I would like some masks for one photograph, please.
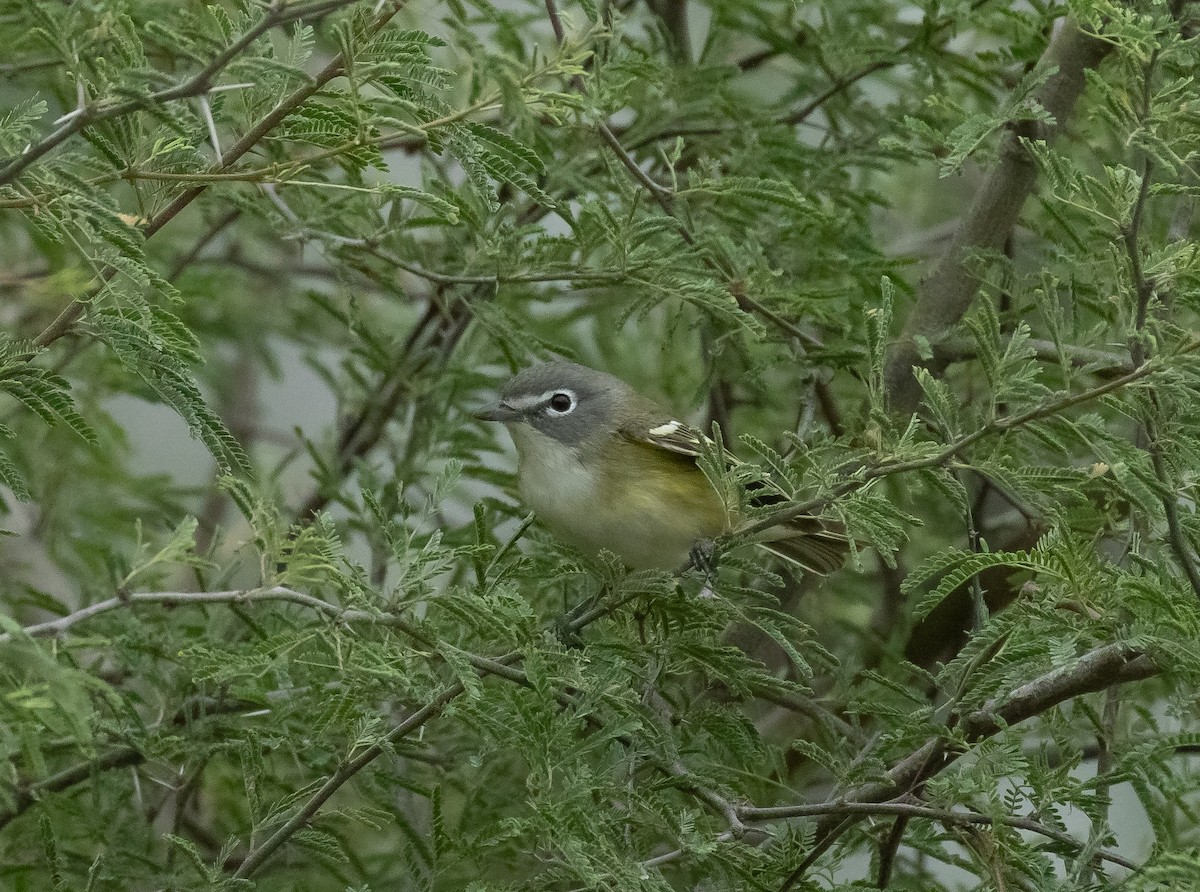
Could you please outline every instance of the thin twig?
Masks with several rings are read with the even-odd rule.
[[[1143,366],[1150,354],[1146,332],[1150,305],[1156,290],[1156,282],[1145,274],[1141,256],[1140,231],[1150,193],[1153,170],[1153,159],[1149,152],[1143,151],[1142,167],[1138,193],[1132,208],[1129,222],[1120,229],[1130,267],[1130,274],[1136,297],[1133,332],[1128,345],[1134,367]],[[1155,476],[1161,488],[1160,500],[1167,524],[1167,539],[1196,597],[1200,599],[1200,570],[1179,516],[1176,490],[1164,456],[1158,420],[1153,413],[1143,421],[1147,449]],[[1144,67],[1138,114],[1143,127],[1152,113],[1152,80],[1160,53],[1156,46]],[[1161,412],[1161,402],[1155,392],[1151,391],[1148,397],[1152,413]]]
[[[759,520],[736,531],[734,537],[751,536],[819,509],[831,501],[864,487],[873,480],[896,474],[944,465],[974,443],[993,434],[1006,432],[1038,420],[1055,415],[1072,407],[1098,398],[1142,379],[1163,366],[1150,361],[1126,374],[1075,394],[1067,394],[1019,414],[996,419],[971,433],[958,438],[934,454],[922,458],[890,462],[864,467],[854,477],[832,488],[826,495],[803,502],[785,503]],[[1200,338],[1183,346],[1176,355],[1182,355],[1200,349]]]
[[[931,820],[950,825],[972,824],[989,825],[998,824],[1032,832],[1054,840],[1076,851],[1084,850],[1085,844],[1069,834],[1052,828],[1033,818],[1022,816],[991,816],[976,812],[946,809],[905,801],[894,801],[871,803],[836,800],[818,803],[759,808],[746,806],[739,810],[740,815],[746,822],[758,822],[807,817],[835,815],[890,815]],[[1114,852],[1099,849],[1095,857],[1135,871],[1140,869],[1140,865]]]
[[[67,140],[94,124],[153,105],[205,95],[213,87],[212,81],[251,44],[265,33],[281,25],[329,12],[354,3],[358,0],[324,0],[305,5],[287,6],[277,2],[271,3],[263,17],[217,55],[202,69],[187,80],[144,97],[121,101],[102,102],[92,106],[82,105],[52,133],[30,146],[19,156],[0,169],[0,185],[12,182],[31,165]]]
[[[201,254],[222,232],[236,221],[241,216],[241,208],[235,208],[228,211],[216,220],[212,224],[191,247],[174,262],[165,277],[168,282],[175,282],[187,268],[197,262]]]
[[[989,699],[982,708],[950,717],[956,728],[956,739],[971,744],[996,735],[1016,724],[1041,714],[1074,697],[1103,690],[1118,682],[1145,679],[1159,674],[1160,670],[1145,654],[1122,643],[1101,646],[1082,655],[1073,664],[1052,670],[1009,692]],[[867,782],[844,793],[838,801],[845,803],[881,803],[909,790],[944,770],[969,750],[943,733],[930,739],[895,764],[886,774],[886,780]],[[808,855],[779,888],[781,892],[791,889],[812,864],[858,819],[836,813],[824,817],[818,826],[817,837]]]
[[[579,269],[568,269],[535,273],[458,274],[435,271],[405,260],[368,240],[360,248],[399,269],[437,285],[480,285],[496,287],[502,284],[522,284],[564,282],[579,283],[596,286],[620,282],[637,269],[626,267],[609,272]]]
[[[297,108],[343,73],[346,61],[342,53],[338,53],[309,81],[287,96],[224,153],[224,164],[217,172],[227,171]],[[83,314],[90,301],[117,273],[116,267],[109,267],[99,275],[100,282],[87,297],[76,299],[66,306],[49,326],[33,340],[35,347],[45,347],[67,334]],[[150,239],[184,210],[208,187],[204,184],[194,184],[178,195],[170,204],[151,219],[143,231],[143,238]],[[377,34],[400,10],[407,0],[391,0],[365,28],[365,34]],[[301,10],[321,10],[327,12],[354,0],[335,0],[335,2],[316,3],[290,9],[288,22],[301,17]],[[214,67],[215,61],[196,77],[210,78],[216,73],[204,74]],[[217,59],[225,58],[227,51]]]
[[[19,634],[34,638],[61,636],[78,624],[115,610],[144,606],[161,606],[166,607],[190,605],[252,603],[258,601],[286,601],[312,608],[341,621],[382,621],[386,615],[359,610],[345,610],[313,596],[280,586],[270,588],[208,592],[134,592],[111,598],[82,608],[57,619],[24,627]],[[9,632],[0,635],[0,644],[10,643],[18,633]]]

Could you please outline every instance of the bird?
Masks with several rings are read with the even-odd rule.
[[[528,366],[501,388],[498,403],[474,414],[479,420],[504,423],[516,447],[518,492],[522,501],[558,539],[593,557],[605,549],[617,555],[629,568],[678,570],[701,559],[706,545],[736,528],[741,518],[728,507],[698,462],[712,441],[615,376],[564,359]],[[838,523],[806,514],[761,532],[752,541],[804,570],[823,575],[841,567],[848,549],[848,540]],[[782,502],[785,497],[761,484],[749,493],[752,505]],[[728,462],[738,461],[726,452]]]

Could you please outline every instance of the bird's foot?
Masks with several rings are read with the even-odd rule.
[[[716,542],[712,539],[705,538],[696,541],[689,550],[689,559],[692,566],[704,574],[705,581],[699,596],[703,598],[714,598],[714,586],[718,564]]]
[[[717,570],[717,555],[716,540],[708,538],[702,538],[693,543],[689,551],[689,559],[692,566],[711,577]]]

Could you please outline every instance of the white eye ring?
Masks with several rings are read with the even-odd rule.
[[[546,404],[547,413],[552,416],[559,417],[569,414],[576,408],[578,401],[574,392],[566,389],[561,389],[548,394]]]

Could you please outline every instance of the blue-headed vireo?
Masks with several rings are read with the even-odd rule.
[[[518,452],[518,485],[521,499],[557,537],[591,555],[607,548],[633,569],[677,569],[687,561],[694,546],[732,530],[739,519],[728,509],[696,461],[704,449],[705,438],[616,377],[571,362],[555,361],[522,370],[503,387],[499,403],[475,417],[506,424]],[[808,515],[761,533],[754,541],[813,573],[828,573],[842,565],[848,542],[836,525]]]

